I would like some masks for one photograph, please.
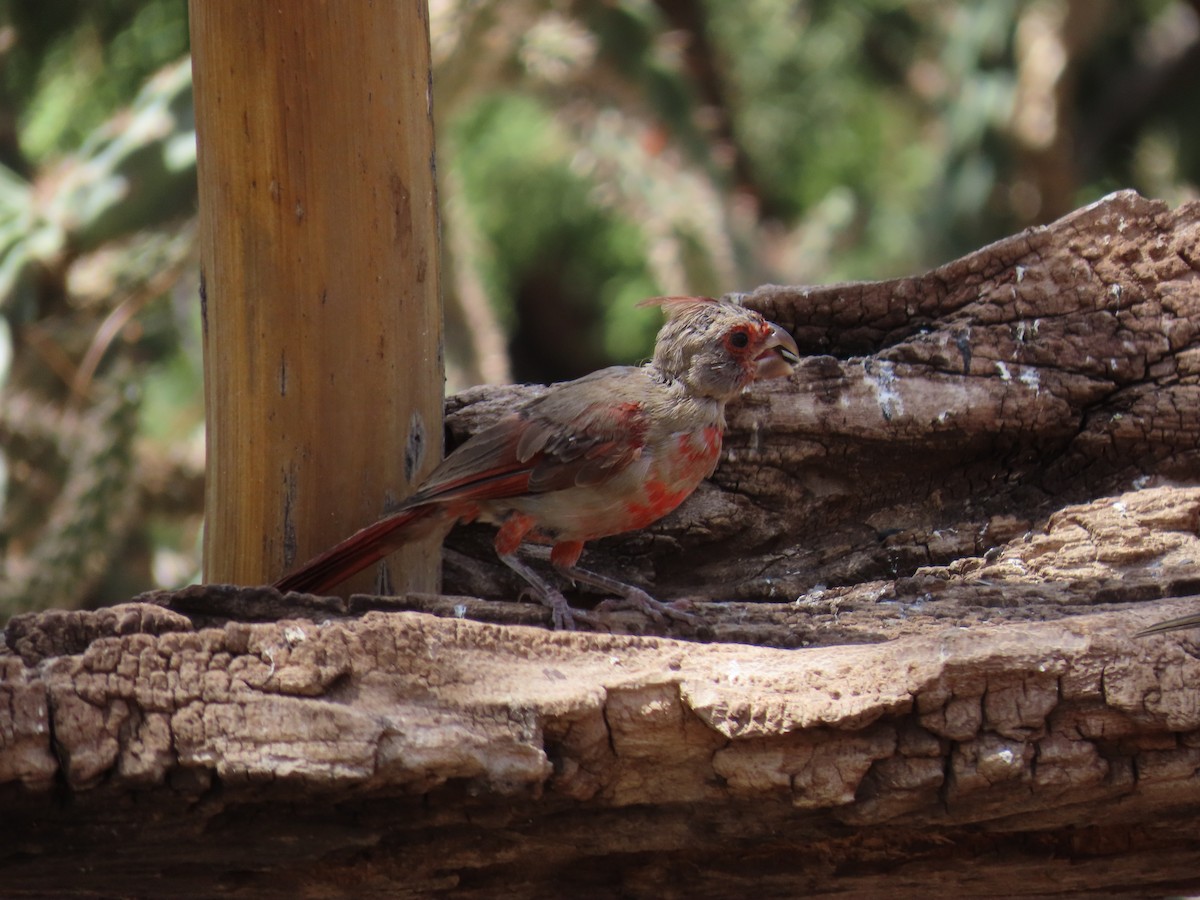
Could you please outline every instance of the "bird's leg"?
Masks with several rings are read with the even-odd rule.
[[[574,630],[576,618],[596,627],[596,620],[584,613],[571,609],[562,593],[550,585],[530,566],[517,556],[517,551],[522,541],[536,527],[536,520],[531,516],[514,511],[509,513],[501,524],[494,542],[496,552],[501,561],[526,581],[539,601],[551,610],[554,630]]]
[[[542,604],[551,609],[554,630],[575,630],[576,619],[597,628],[598,624],[596,619],[588,614],[571,608],[562,593],[549,584],[530,566],[518,557],[515,553],[498,553],[499,559],[520,576],[530,585],[533,593]]]
[[[604,575],[580,568],[576,565],[583,549],[583,543],[578,541],[565,541],[554,544],[551,554],[551,562],[563,575],[574,581],[585,583],[622,598],[627,605],[639,610],[660,623],[668,616],[685,622],[696,621],[694,617],[657,600],[641,589]]]
[[[686,623],[696,622],[696,617],[656,599],[640,588],[592,571],[573,566],[559,568],[563,575],[575,581],[588,584],[621,598],[624,605],[637,609],[656,621],[661,622],[667,617]],[[607,600],[600,608],[607,608],[609,605]]]

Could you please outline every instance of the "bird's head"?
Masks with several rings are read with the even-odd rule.
[[[657,305],[664,309],[668,318],[657,337],[653,365],[667,377],[680,381],[697,394],[723,401],[730,400],[756,380],[788,376],[799,361],[798,348],[793,338],[779,326],[766,320],[758,313],[728,301],[693,297],[667,297],[644,301],[642,305]]]

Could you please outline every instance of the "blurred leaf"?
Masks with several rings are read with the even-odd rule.
[[[33,160],[43,160],[76,147],[86,135],[128,102],[154,72],[188,52],[187,5],[179,0],[106,0],[101,4],[88,0],[42,0],[35,4],[19,0],[8,3],[3,16],[12,21],[19,36],[4,72],[12,96],[23,98],[21,140],[23,149]]]
[[[66,167],[58,190],[49,204],[50,214],[67,225],[73,246],[83,251],[109,240],[190,212],[196,190],[194,116],[191,100],[190,60],[183,60],[157,74],[141,91],[128,111],[99,127],[84,141],[72,163]]]

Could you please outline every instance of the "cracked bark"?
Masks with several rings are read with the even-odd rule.
[[[456,536],[445,573],[448,596],[321,598],[218,586],[197,587],[95,612],[51,612],[12,619],[0,655],[0,850],[6,895],[149,896],[700,896],[1042,896],[1076,891],[1109,896],[1167,895],[1200,889],[1194,816],[1200,797],[1200,633],[1130,639],[1141,626],[1195,609],[1200,578],[1200,487],[1196,486],[1200,304],[1200,203],[1173,210],[1126,192],[914,279],[814,288],[761,287],[746,299],[794,332],[808,356],[790,383],[757,390],[733,411],[726,457],[711,484],[671,517],[643,534],[599,543],[589,564],[652,585],[661,597],[691,597],[698,623],[657,626],[625,611],[607,614],[616,634],[550,634],[538,606],[477,596],[516,597],[470,528]],[[472,392],[450,401],[452,439],[481,426],[525,389]]]

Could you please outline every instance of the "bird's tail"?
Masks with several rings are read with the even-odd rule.
[[[282,592],[291,591],[317,593],[328,590],[381,559],[411,540],[421,537],[423,533],[414,533],[414,526],[427,521],[438,509],[437,504],[426,504],[409,509],[402,510],[361,529],[274,583],[273,587]]]

